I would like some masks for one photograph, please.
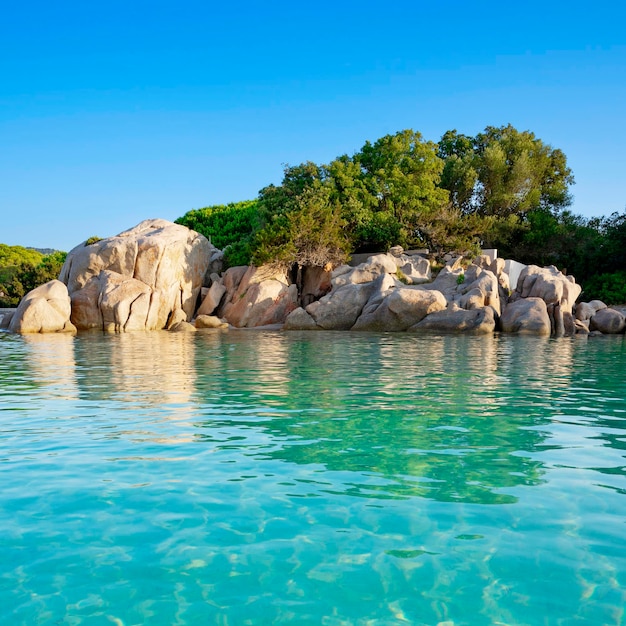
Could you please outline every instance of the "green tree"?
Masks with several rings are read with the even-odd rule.
[[[192,210],[174,221],[198,232],[208,238],[219,249],[224,250],[224,258],[226,266],[246,265],[251,262],[253,236],[260,228],[259,202],[255,200],[213,206]]]
[[[519,131],[509,124],[501,127],[490,126],[473,138],[459,134],[454,130],[446,132],[438,144],[438,154],[445,162],[441,185],[450,191],[450,197],[453,207],[467,214],[471,213],[506,218],[510,215],[525,216],[528,212],[539,209],[558,211],[572,204],[569,188],[575,181],[562,151],[545,144],[530,131]]]
[[[424,243],[420,237],[420,226],[445,207],[450,193],[438,185],[445,164],[437,155],[437,144],[423,140],[420,133],[410,130],[405,130],[392,135],[386,135],[372,144],[368,141],[353,159],[360,166],[362,186],[368,193],[370,199],[362,204],[371,211],[370,225],[364,224],[357,236],[364,244],[373,233],[380,232],[384,237],[372,243],[387,247],[391,244],[411,245]],[[395,240],[389,240],[390,233]]]
[[[294,198],[293,206],[290,211],[275,215],[273,221],[257,234],[253,259],[256,264],[272,263],[287,267],[294,265],[322,267],[329,263],[335,265],[345,261],[350,245],[345,229],[345,223],[341,216],[341,208],[333,196],[332,185],[318,180],[303,187],[301,194]]]
[[[45,256],[38,252],[28,250],[37,254],[36,255],[28,254],[18,257],[24,259],[16,265],[9,268],[5,266],[0,273],[3,279],[0,283],[0,306],[7,307],[15,307],[24,295],[38,286],[57,278],[67,255],[65,252],[57,251]],[[14,262],[16,257],[7,254],[4,258]],[[14,251],[17,255],[21,255],[21,250]]]

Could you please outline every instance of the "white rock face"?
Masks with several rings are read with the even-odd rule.
[[[18,333],[76,332],[76,328],[70,321],[71,308],[70,299],[66,285],[58,280],[54,280],[36,288],[27,294],[21,301],[10,321],[9,330]]]
[[[69,252],[59,278],[66,284],[72,301],[72,320],[78,329],[99,328],[118,331],[163,329],[176,311],[183,311],[187,320],[192,318],[211,256],[216,250],[205,237],[183,226],[159,219],[150,219],[116,236],[89,245],[81,244]]]

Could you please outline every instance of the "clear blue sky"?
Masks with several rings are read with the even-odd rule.
[[[2,243],[68,250],[90,236],[111,236],[151,216],[173,220],[192,208],[253,198],[264,185],[281,181],[283,163],[326,162],[385,134],[411,127],[435,142],[448,128],[472,135],[490,125],[511,124],[564,151],[576,177],[573,211],[589,217],[626,209],[626,5],[623,1],[517,2],[487,1],[315,2],[107,1],[5,2],[0,13],[0,239]]]

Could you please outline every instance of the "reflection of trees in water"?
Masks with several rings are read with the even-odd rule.
[[[461,337],[416,337],[399,334],[309,333],[265,333],[254,336],[231,333],[229,347],[213,356],[204,353],[198,377],[198,399],[211,419],[198,424],[204,431],[198,438],[207,440],[220,428],[258,428],[273,435],[272,445],[256,452],[259,456],[302,464],[319,464],[330,470],[351,472],[344,480],[344,489],[353,493],[383,498],[422,495],[440,500],[479,502],[510,502],[514,498],[500,489],[540,483],[543,471],[541,463],[526,456],[542,447],[545,436],[533,428],[546,422],[550,401],[567,388],[572,355],[572,342],[554,342],[543,338]],[[221,368],[210,370],[205,364],[216,357],[221,358]]]

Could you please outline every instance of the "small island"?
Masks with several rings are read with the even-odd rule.
[[[626,302],[623,240],[626,233],[626,215],[589,220],[570,214],[572,175],[563,152],[545,144],[532,133],[507,126],[487,128],[473,138],[450,130],[436,143],[424,140],[418,131],[406,130],[366,143],[356,154],[340,156],[325,166],[310,162],[286,167],[282,184],[264,187],[256,200],[191,210],[174,223],[152,218],[112,238],[90,237],[67,254],[53,253],[41,258],[34,270],[13,271],[2,296],[21,301],[15,315],[3,314],[1,325],[19,333],[42,332],[179,330],[274,327],[289,330],[333,330],[490,333],[495,331],[555,335],[623,332],[626,322],[621,310],[607,306]]]

